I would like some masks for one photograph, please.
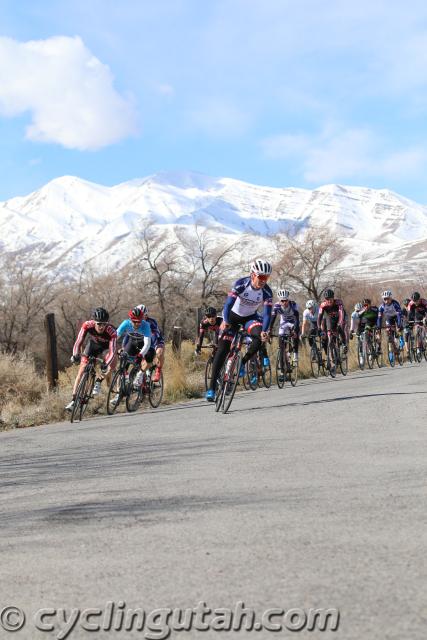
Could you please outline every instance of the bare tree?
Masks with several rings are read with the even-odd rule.
[[[288,282],[307,293],[308,297],[319,301],[325,287],[332,284],[340,278],[340,274],[334,269],[348,253],[341,239],[326,229],[311,228],[302,236],[293,236],[289,233],[279,235],[275,241],[278,257],[276,262],[278,274],[282,281]]]
[[[0,288],[0,345],[7,351],[14,351],[27,347],[36,337],[42,326],[43,315],[54,300],[57,293],[57,278],[55,274],[49,274],[38,271],[34,266],[30,256],[27,260],[21,256],[7,256],[2,257]]]
[[[176,230],[176,234],[180,241],[187,259],[191,261],[195,277],[195,287],[197,291],[197,303],[203,305],[212,299],[217,300],[225,295],[226,290],[224,286],[225,281],[235,270],[238,257],[238,243],[231,241],[225,244],[218,241],[217,235],[213,229],[205,228],[196,225],[190,230],[180,228]]]
[[[187,299],[187,293],[194,276],[193,268],[188,269],[188,265],[181,265],[177,241],[171,238],[167,231],[159,231],[154,227],[147,226],[137,240],[139,261],[138,270],[139,287],[146,301],[148,294],[158,310],[160,328],[165,332],[168,316],[176,304]]]

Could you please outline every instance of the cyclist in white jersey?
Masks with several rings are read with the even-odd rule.
[[[210,389],[206,393],[206,399],[212,402],[215,398],[216,380],[228,354],[234,337],[239,328],[243,326],[252,339],[251,344],[243,357],[240,375],[244,374],[244,366],[249,359],[259,351],[261,344],[267,340],[271,316],[272,302],[272,292],[267,283],[272,271],[272,266],[267,260],[259,259],[252,262],[250,275],[240,279],[235,282],[226,300],[223,311],[223,321],[220,328],[218,347],[213,363]],[[257,310],[262,304],[263,312],[262,318],[257,314]]]

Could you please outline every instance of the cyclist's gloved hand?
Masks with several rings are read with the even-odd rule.
[[[81,360],[81,358],[80,354],[76,354],[78,355],[72,355],[70,359],[73,364],[79,364]]]
[[[196,346],[195,353],[196,355],[200,355],[201,351],[201,350],[200,346]]]
[[[352,330],[349,335],[350,340],[352,340],[354,335],[354,333]]]
[[[100,368],[101,368],[101,372],[102,374],[106,374],[108,372],[109,368],[109,366],[105,363],[103,363]]]

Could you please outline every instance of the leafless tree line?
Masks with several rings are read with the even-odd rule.
[[[257,238],[240,236],[224,242],[223,237],[219,240],[214,229],[199,227],[179,227],[160,231],[154,226],[149,226],[136,237],[134,254],[125,266],[111,273],[101,273],[88,262],[76,276],[64,276],[60,271],[45,273],[33,265],[31,256],[0,256],[0,350],[11,352],[29,348],[42,362],[44,355],[43,319],[46,313],[54,311],[56,318],[58,347],[64,363],[70,353],[81,323],[87,319],[95,306],[103,306],[109,310],[111,321],[117,325],[123,320],[131,307],[141,303],[146,304],[167,337],[175,324],[181,326],[185,337],[194,337],[196,329],[196,308],[208,305],[221,307],[231,282],[248,272],[248,262],[261,254],[272,261],[274,268],[271,288],[286,287],[295,293],[296,299],[303,303],[308,297],[320,301],[324,289],[332,285],[344,301],[350,303],[368,294],[373,285],[353,281],[337,268],[347,253],[342,241],[328,231],[320,229],[310,229],[304,235],[278,234],[272,242],[270,256],[259,250]]]

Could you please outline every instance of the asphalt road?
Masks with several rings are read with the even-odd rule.
[[[255,609],[258,621],[266,609],[296,610],[296,625],[311,608],[339,609],[339,630],[289,631],[290,617],[279,634],[266,629],[236,632],[200,631],[172,632],[171,638],[305,638],[426,640],[427,634],[426,563],[427,371],[426,364],[313,381],[303,381],[295,388],[250,391],[237,395],[228,415],[215,414],[212,406],[199,401],[139,414],[90,419],[75,425],[64,423],[0,434],[1,556],[0,609],[14,604],[27,614],[24,629],[9,634],[2,627],[19,622],[19,612],[5,611],[0,616],[0,638],[63,638],[66,621],[51,612],[64,607],[68,623],[79,616],[68,638],[125,638],[166,637],[161,623],[152,616],[149,630],[108,631],[108,620],[120,628],[120,614],[126,607],[143,609],[147,614],[160,607],[193,608],[203,600],[210,609],[234,608],[239,601]],[[37,626],[55,621],[54,632],[35,629],[34,613],[42,608],[49,609]],[[102,608],[93,619],[80,617],[79,609]],[[100,632],[84,630],[89,624],[102,626]]]

